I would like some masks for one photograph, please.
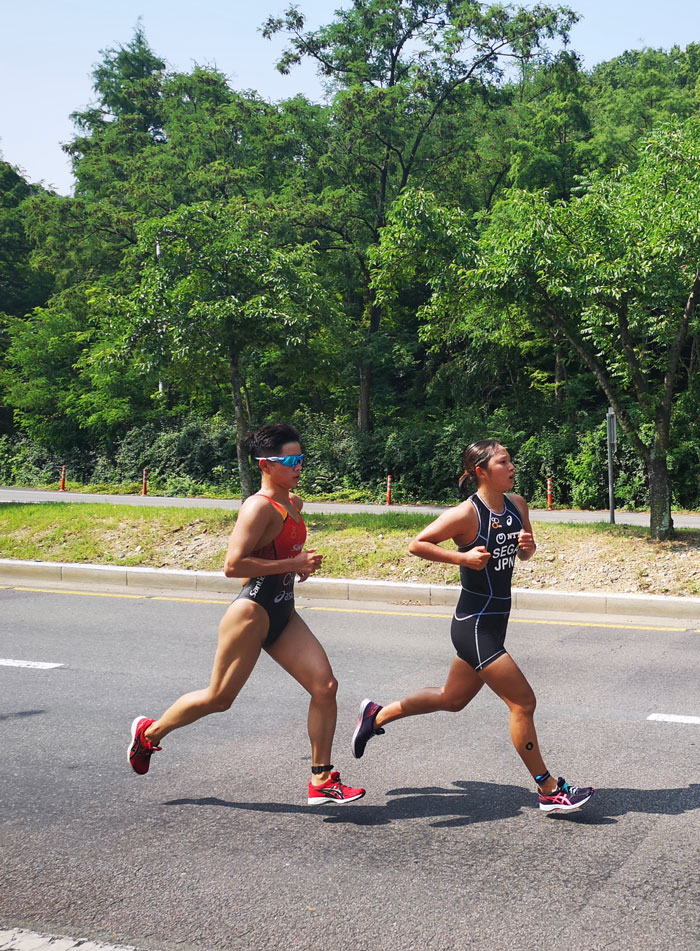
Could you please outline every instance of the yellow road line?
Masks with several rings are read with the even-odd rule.
[[[370,609],[356,609],[306,605],[307,610],[359,614],[382,615],[431,618],[449,618],[452,614],[439,614],[423,612],[394,611]]]
[[[122,599],[164,601],[172,602],[228,605],[230,600],[195,598],[184,598],[172,596],[156,596],[71,590],[13,586],[3,586],[19,591],[38,593],[59,594]],[[669,627],[629,624],[538,619],[525,619],[510,617],[510,623],[530,624],[587,628],[677,632],[689,630],[683,627]],[[447,619],[451,617],[451,612],[441,613],[396,611],[375,609],[361,609],[308,605],[299,605],[297,611],[303,610],[354,614],[377,615],[400,617],[413,617],[433,619]]]
[[[14,590],[27,592],[72,595],[95,597],[131,599],[147,599],[147,595],[133,595],[129,594],[96,592],[59,589],[48,589],[29,587],[14,586]]]
[[[536,619],[520,619],[510,617],[510,623],[536,624],[540,624],[581,627],[594,628],[607,628],[637,630],[660,631],[684,631],[688,629],[677,627],[666,627],[642,625],[600,623],[592,622],[580,623],[572,621],[563,621]]]
[[[510,617],[509,623],[537,624],[594,628],[605,628],[639,630],[660,631],[685,631],[687,628],[675,627],[659,627],[639,625],[567,621],[536,619],[522,619]],[[388,611],[364,609],[358,609],[312,606],[307,606],[308,610],[347,613],[433,618],[449,618],[452,614],[443,614],[412,612]]]
[[[223,600],[199,598],[185,598],[165,596],[153,596],[149,598],[149,600],[158,601],[164,601],[190,603],[198,603],[213,604],[226,605],[230,604],[232,599],[227,600]]]

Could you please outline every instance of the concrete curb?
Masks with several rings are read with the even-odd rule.
[[[135,593],[150,589],[177,591],[185,596],[216,595],[233,598],[240,589],[240,581],[225,578],[221,572],[47,562],[19,561],[0,558],[0,583],[19,584],[55,584],[92,585],[131,589]],[[700,619],[700,598],[596,592],[570,592],[548,589],[513,588],[513,610],[647,616]],[[460,588],[455,585],[439,585],[367,580],[310,578],[299,590],[299,594],[312,599],[328,599],[382,602],[420,602],[427,605],[455,606]]]

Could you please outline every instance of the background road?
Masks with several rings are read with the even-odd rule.
[[[239,509],[240,499],[181,498],[133,495],[108,495],[0,487],[0,502],[35,502],[54,501],[88,503],[107,503],[121,505],[151,505],[173,507]],[[315,503],[304,501],[304,511],[324,513],[347,512],[395,512],[439,514],[447,506],[405,505],[378,505],[355,503]],[[532,520],[551,522],[584,522],[609,521],[609,511],[559,510],[530,509]],[[649,526],[649,512],[636,512],[628,513],[616,511],[615,518],[617,523]],[[687,527],[700,528],[700,515],[686,514],[674,514],[673,519],[675,527]]]
[[[157,949],[306,951],[319,946],[330,951],[446,951],[454,949],[539,951],[543,948],[697,951],[700,927],[697,843],[700,839],[699,723],[649,722],[650,713],[699,716],[700,636],[697,622],[579,618],[546,622],[523,614],[513,617],[507,644],[537,690],[539,736],[551,770],[600,789],[586,811],[550,819],[539,813],[531,784],[510,743],[505,706],[485,689],[462,714],[440,714],[393,724],[358,763],[347,752],[358,702],[365,695],[386,702],[422,685],[441,683],[451,657],[448,609],[299,601],[304,616],[325,645],[340,683],[338,745],[333,757],[346,782],[368,786],[367,797],[346,807],[311,809],[305,805],[309,754],[305,732],[306,700],[302,690],[265,655],[231,711],[199,722],[167,738],[147,777],[136,777],[126,765],[129,725],[136,714],[156,715],[180,693],[207,683],[222,604],[97,593],[56,593],[9,588],[0,590],[0,655],[5,659],[63,664],[51,670],[0,665],[1,822],[0,833],[0,925]]]

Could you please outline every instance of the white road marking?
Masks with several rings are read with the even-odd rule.
[[[669,714],[660,714],[656,713],[648,716],[647,720],[677,723],[700,724],[700,716],[689,716]]]
[[[9,930],[0,930],[0,951],[70,951],[74,949],[78,951],[137,951],[133,946],[123,946],[63,937],[33,932],[16,928]]]
[[[65,666],[60,663],[56,663],[36,662],[20,660],[6,659],[0,658],[0,666],[18,667],[40,669],[51,669]]]

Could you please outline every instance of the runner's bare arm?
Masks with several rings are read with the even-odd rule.
[[[301,512],[303,505],[303,501],[300,497],[293,493],[290,493],[290,498],[299,512]],[[311,574],[310,572],[298,572],[298,582],[301,583],[305,582]],[[317,550],[313,549],[309,549],[308,551],[315,554]]]
[[[478,532],[478,522],[476,512],[472,503],[467,500],[442,514],[415,537],[409,545],[409,552],[426,560],[462,566],[469,566],[477,569],[482,568],[490,556],[482,546],[477,547],[468,552],[460,552],[441,547],[442,542],[451,539],[459,546],[464,546],[473,542]]]
[[[537,547],[535,542],[532,528],[529,516],[529,509],[526,501],[522,496],[516,495],[509,495],[509,498],[514,502],[520,513],[523,523],[523,528],[519,534],[518,541],[517,557],[523,561],[529,560],[534,554]]]
[[[224,568],[225,577],[248,578],[293,572],[306,575],[313,574],[321,565],[322,555],[306,550],[290,558],[277,560],[252,557],[250,553],[261,547],[264,540],[271,540],[270,535],[278,515],[269,503],[261,498],[251,497],[241,506],[236,523],[229,539]]]

